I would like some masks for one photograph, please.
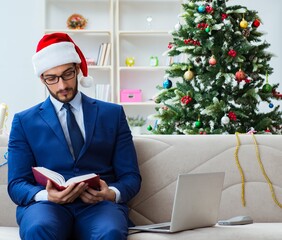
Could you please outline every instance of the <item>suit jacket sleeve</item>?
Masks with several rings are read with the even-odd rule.
[[[136,153],[131,133],[129,129],[125,115],[123,109],[121,109],[120,119],[119,123],[118,132],[116,140],[116,144],[114,152],[113,161],[115,173],[117,181],[110,185],[117,188],[121,193],[121,199],[123,202],[127,202],[137,194],[140,189],[141,178],[138,166]]]
[[[11,198],[17,205],[27,205],[32,202],[35,194],[44,188],[41,186],[34,184],[34,180],[33,175],[31,171],[31,166],[35,166],[35,161],[30,147],[25,136],[24,131],[22,127],[20,118],[18,114],[16,114],[13,120],[12,127],[9,140],[8,155],[8,191]]]

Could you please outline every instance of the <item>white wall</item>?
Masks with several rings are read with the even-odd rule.
[[[38,41],[42,36],[44,24],[43,12],[44,6],[44,1],[38,0],[30,0],[26,1],[20,0],[11,0],[7,1],[1,0],[0,14],[1,18],[0,56],[0,103],[7,103],[9,116],[8,115],[7,127],[9,131],[14,113],[20,111],[38,103],[44,99],[44,86],[34,74],[31,59],[32,55],[35,51],[36,45]]]
[[[0,16],[1,16],[0,59],[0,103],[4,102],[9,106],[9,115],[7,123],[7,127],[9,131],[14,113],[27,108],[39,102],[44,100],[44,87],[40,82],[38,78],[34,76],[31,60],[31,58],[35,51],[38,40],[42,37],[44,26],[44,0],[11,0],[7,1],[1,0]],[[282,53],[281,40],[282,36],[281,29],[281,20],[282,1],[274,0],[262,1],[264,0],[230,0],[228,4],[237,4],[245,6],[251,9],[258,10],[259,14],[263,21],[263,25],[261,25],[260,30],[268,33],[264,37],[271,45],[269,50],[277,55],[270,64],[274,67],[274,74],[270,76],[269,81],[274,83],[279,82],[281,85],[279,89],[282,93],[282,74],[281,63]]]

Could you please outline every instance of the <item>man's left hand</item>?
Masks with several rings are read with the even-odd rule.
[[[116,198],[115,192],[111,189],[110,190],[106,182],[102,180],[100,180],[100,190],[96,190],[89,187],[83,192],[81,193],[80,197],[83,202],[91,204],[95,204],[101,201],[105,201],[104,200],[115,202],[115,198]]]

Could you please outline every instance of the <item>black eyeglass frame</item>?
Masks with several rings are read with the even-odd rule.
[[[59,75],[49,75],[46,77],[45,78],[42,74],[42,77],[41,77],[46,84],[49,85],[53,85],[58,83],[60,78],[64,81],[68,81],[72,79],[76,76],[76,69],[72,69],[74,70],[69,71],[71,70],[66,70],[65,72],[58,76]]]

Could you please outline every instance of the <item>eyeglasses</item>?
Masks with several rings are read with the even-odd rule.
[[[76,71],[74,70],[70,70],[72,71],[67,71],[63,73],[63,74],[59,76],[55,75],[49,75],[45,77],[43,75],[42,78],[44,80],[46,84],[51,85],[58,83],[60,78],[64,81],[66,81],[70,80],[74,78],[76,74]]]

